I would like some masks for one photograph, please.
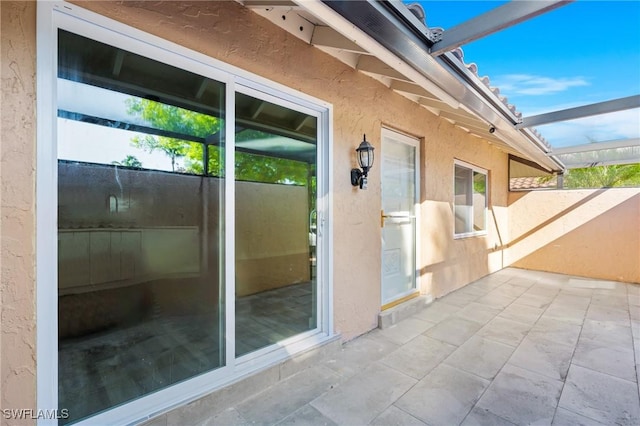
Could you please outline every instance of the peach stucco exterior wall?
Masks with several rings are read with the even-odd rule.
[[[497,271],[503,267],[502,254],[500,248],[507,233],[507,181],[506,154],[485,142],[468,135],[445,121],[436,119],[432,129],[427,126],[423,153],[422,181],[420,246],[421,262],[419,266],[423,293],[429,294],[435,298],[440,297],[489,273]],[[453,194],[453,180],[454,158],[488,170],[489,174],[489,208],[487,212],[487,235],[454,240]]]
[[[609,189],[587,190],[547,191],[510,194],[509,225],[511,238],[507,252],[507,262],[517,267],[611,280],[640,283],[640,188],[613,188]]]
[[[1,79],[2,83],[0,147],[0,254],[1,276],[0,355],[0,407],[4,409],[35,408],[36,389],[35,372],[35,329],[35,143],[36,133],[35,110],[35,66],[36,8],[35,3],[18,1],[14,2],[2,1],[0,5],[1,21]],[[0,421],[4,424],[26,423],[13,419],[7,419],[3,417]]]

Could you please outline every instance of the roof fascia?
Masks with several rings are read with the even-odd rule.
[[[435,95],[440,97],[440,93],[445,93],[445,99],[453,99],[486,122],[488,135],[491,127],[496,129],[493,135],[550,170],[561,170],[565,167],[559,160],[548,156],[550,149],[537,139],[537,135],[530,132],[520,132],[515,128],[516,120],[512,114],[504,114],[509,109],[505,106],[497,108],[497,99],[481,93],[484,86],[478,79],[477,83],[461,78],[457,72],[445,66],[430,55],[428,40],[416,30],[408,27],[409,23],[395,12],[395,7],[406,7],[401,4],[395,6],[386,1],[367,0],[358,2],[325,0],[296,0],[301,7],[318,16],[344,35],[354,37],[354,28],[374,42],[369,50],[371,54],[385,56],[380,47],[393,54],[395,58],[405,63],[439,89]],[[366,43],[365,39],[361,37],[357,44]]]
[[[441,40],[436,42],[431,49],[431,55],[437,56],[483,37],[502,30],[572,2],[574,0],[556,0],[552,1],[548,0],[540,0],[536,1],[512,1],[444,31],[441,36]]]

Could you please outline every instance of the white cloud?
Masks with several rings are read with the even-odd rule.
[[[498,76],[491,81],[505,94],[536,95],[546,95],[565,91],[572,87],[587,86],[590,84],[582,77],[562,78],[556,78],[525,74],[510,74],[506,75]]]

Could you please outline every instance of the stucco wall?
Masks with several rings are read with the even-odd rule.
[[[509,225],[511,238],[507,252],[507,263],[522,268],[547,271],[603,279],[640,283],[640,188],[614,188],[595,190],[542,191],[509,194]]]
[[[437,298],[487,274],[503,268],[501,243],[508,231],[506,218],[507,196],[507,181],[506,154],[492,147],[485,142],[470,136],[444,121],[438,121],[437,131],[426,135],[424,144],[422,180],[423,193],[421,203],[422,226],[421,233],[421,265],[422,285],[425,292]],[[454,158],[461,160],[488,170],[488,186],[489,208],[487,214],[487,236],[454,239],[453,193],[454,189]]]
[[[35,408],[35,196],[35,49],[36,3],[1,1],[0,5],[1,23],[1,88],[0,173],[0,260],[2,277],[1,284],[0,347],[0,381],[1,409]],[[3,419],[3,424],[16,424],[16,419]]]

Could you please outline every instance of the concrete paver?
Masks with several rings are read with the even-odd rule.
[[[431,425],[449,425],[461,423],[486,389],[490,381],[445,364],[441,364],[397,401],[394,405]]]
[[[310,403],[315,408],[325,416],[340,424],[349,425],[366,424],[373,420],[417,383],[417,380],[380,363],[374,363],[339,386],[326,392]]]
[[[561,407],[605,424],[628,425],[640,425],[640,410],[636,383],[621,379],[585,368],[576,365],[572,365],[569,372],[559,405]]]
[[[491,412],[516,424],[551,424],[562,390],[563,382],[511,365],[507,364],[496,377],[478,403],[478,407],[486,409]]]

